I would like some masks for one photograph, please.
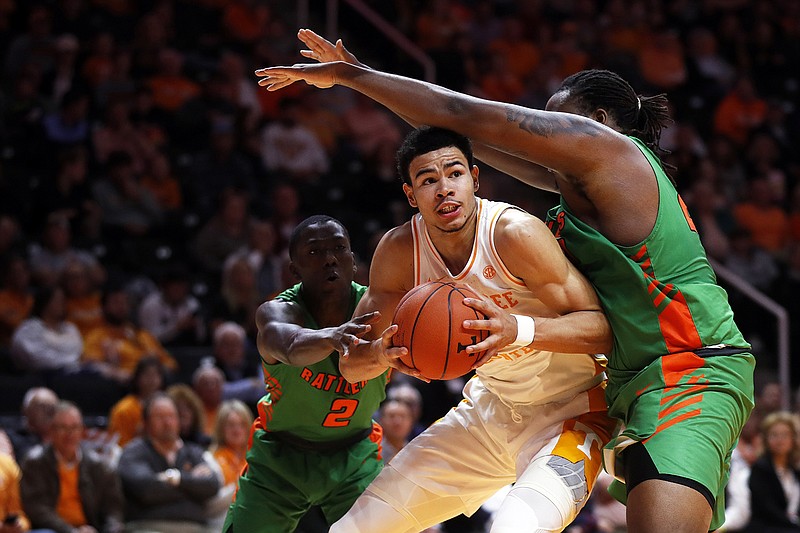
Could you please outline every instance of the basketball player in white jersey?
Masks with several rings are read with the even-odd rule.
[[[377,376],[389,366],[417,375],[396,358],[405,348],[391,348],[393,310],[404,294],[416,285],[436,279],[466,282],[484,298],[466,300],[489,319],[464,321],[468,329],[489,330],[487,339],[466,349],[472,353],[489,350],[476,364],[476,376],[463,388],[464,400],[400,451],[359,498],[349,512],[330,529],[335,533],[415,533],[459,514],[472,514],[487,499],[509,483],[515,484],[496,514],[491,533],[561,531],[572,522],[586,501],[601,468],[601,451],[616,426],[607,416],[603,393],[603,359],[597,355],[611,349],[611,332],[593,288],[565,257],[555,238],[541,220],[511,205],[475,197],[479,182],[469,140],[449,130],[424,127],[411,132],[398,152],[398,167],[409,204],[419,210],[412,220],[389,231],[378,245],[371,265],[369,287],[355,314],[378,310],[382,317],[363,341],[339,362],[344,376],[352,382]]]

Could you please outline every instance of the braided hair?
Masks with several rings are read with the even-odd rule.
[[[646,96],[638,95],[628,82],[612,71],[597,69],[591,69],[578,72],[566,78],[556,92],[565,92],[569,100],[588,116],[598,108],[604,109],[611,115],[623,134],[636,137],[660,157],[669,152],[658,147],[662,129],[672,121],[669,115],[666,95],[662,93],[654,96]]]

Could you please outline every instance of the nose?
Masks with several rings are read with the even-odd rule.
[[[445,197],[454,195],[455,190],[450,180],[446,178],[439,180],[439,186],[437,192],[437,197]]]

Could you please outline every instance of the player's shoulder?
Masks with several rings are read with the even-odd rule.
[[[538,235],[543,231],[549,233],[543,221],[539,218],[521,209],[510,206],[499,215],[494,232],[494,239],[497,243],[514,241],[525,237]]]
[[[397,226],[387,231],[381,239],[378,246],[381,248],[395,252],[413,248],[413,230],[411,220],[399,226]]]

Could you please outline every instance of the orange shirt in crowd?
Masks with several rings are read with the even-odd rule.
[[[212,453],[221,468],[224,480],[224,484],[236,483],[246,463],[245,457],[238,455],[235,451],[228,447],[219,447]]]
[[[115,404],[110,411],[108,427],[108,433],[111,435],[118,434],[118,445],[123,446],[141,434],[143,424],[142,415],[142,405],[138,397],[130,393],[124,397]]]
[[[128,325],[120,327],[105,324],[94,328],[85,336],[84,361],[89,362],[102,362],[109,363],[129,373],[133,372],[139,360],[148,355],[155,355],[165,367],[171,370],[177,369],[177,363],[154,336],[145,330]]]
[[[772,253],[781,252],[787,244],[790,230],[788,215],[779,207],[761,207],[748,203],[744,203],[734,206],[734,216],[738,225],[749,230],[754,243]]]
[[[23,531],[28,531],[30,528],[30,524],[22,509],[19,485],[21,477],[21,472],[19,467],[13,457],[5,453],[0,453],[0,517],[5,517],[12,514],[18,515]]]
[[[66,522],[75,527],[79,527],[87,524],[86,518],[83,509],[78,488],[78,475],[79,471],[77,463],[69,466],[59,460],[58,467],[58,471],[60,487],[58,501],[56,507],[56,513]]]
[[[103,316],[102,299],[100,292],[95,292],[84,296],[74,297],[67,297],[66,306],[67,321],[71,322],[76,325],[84,338],[90,331],[96,327],[101,326],[104,322]]]

